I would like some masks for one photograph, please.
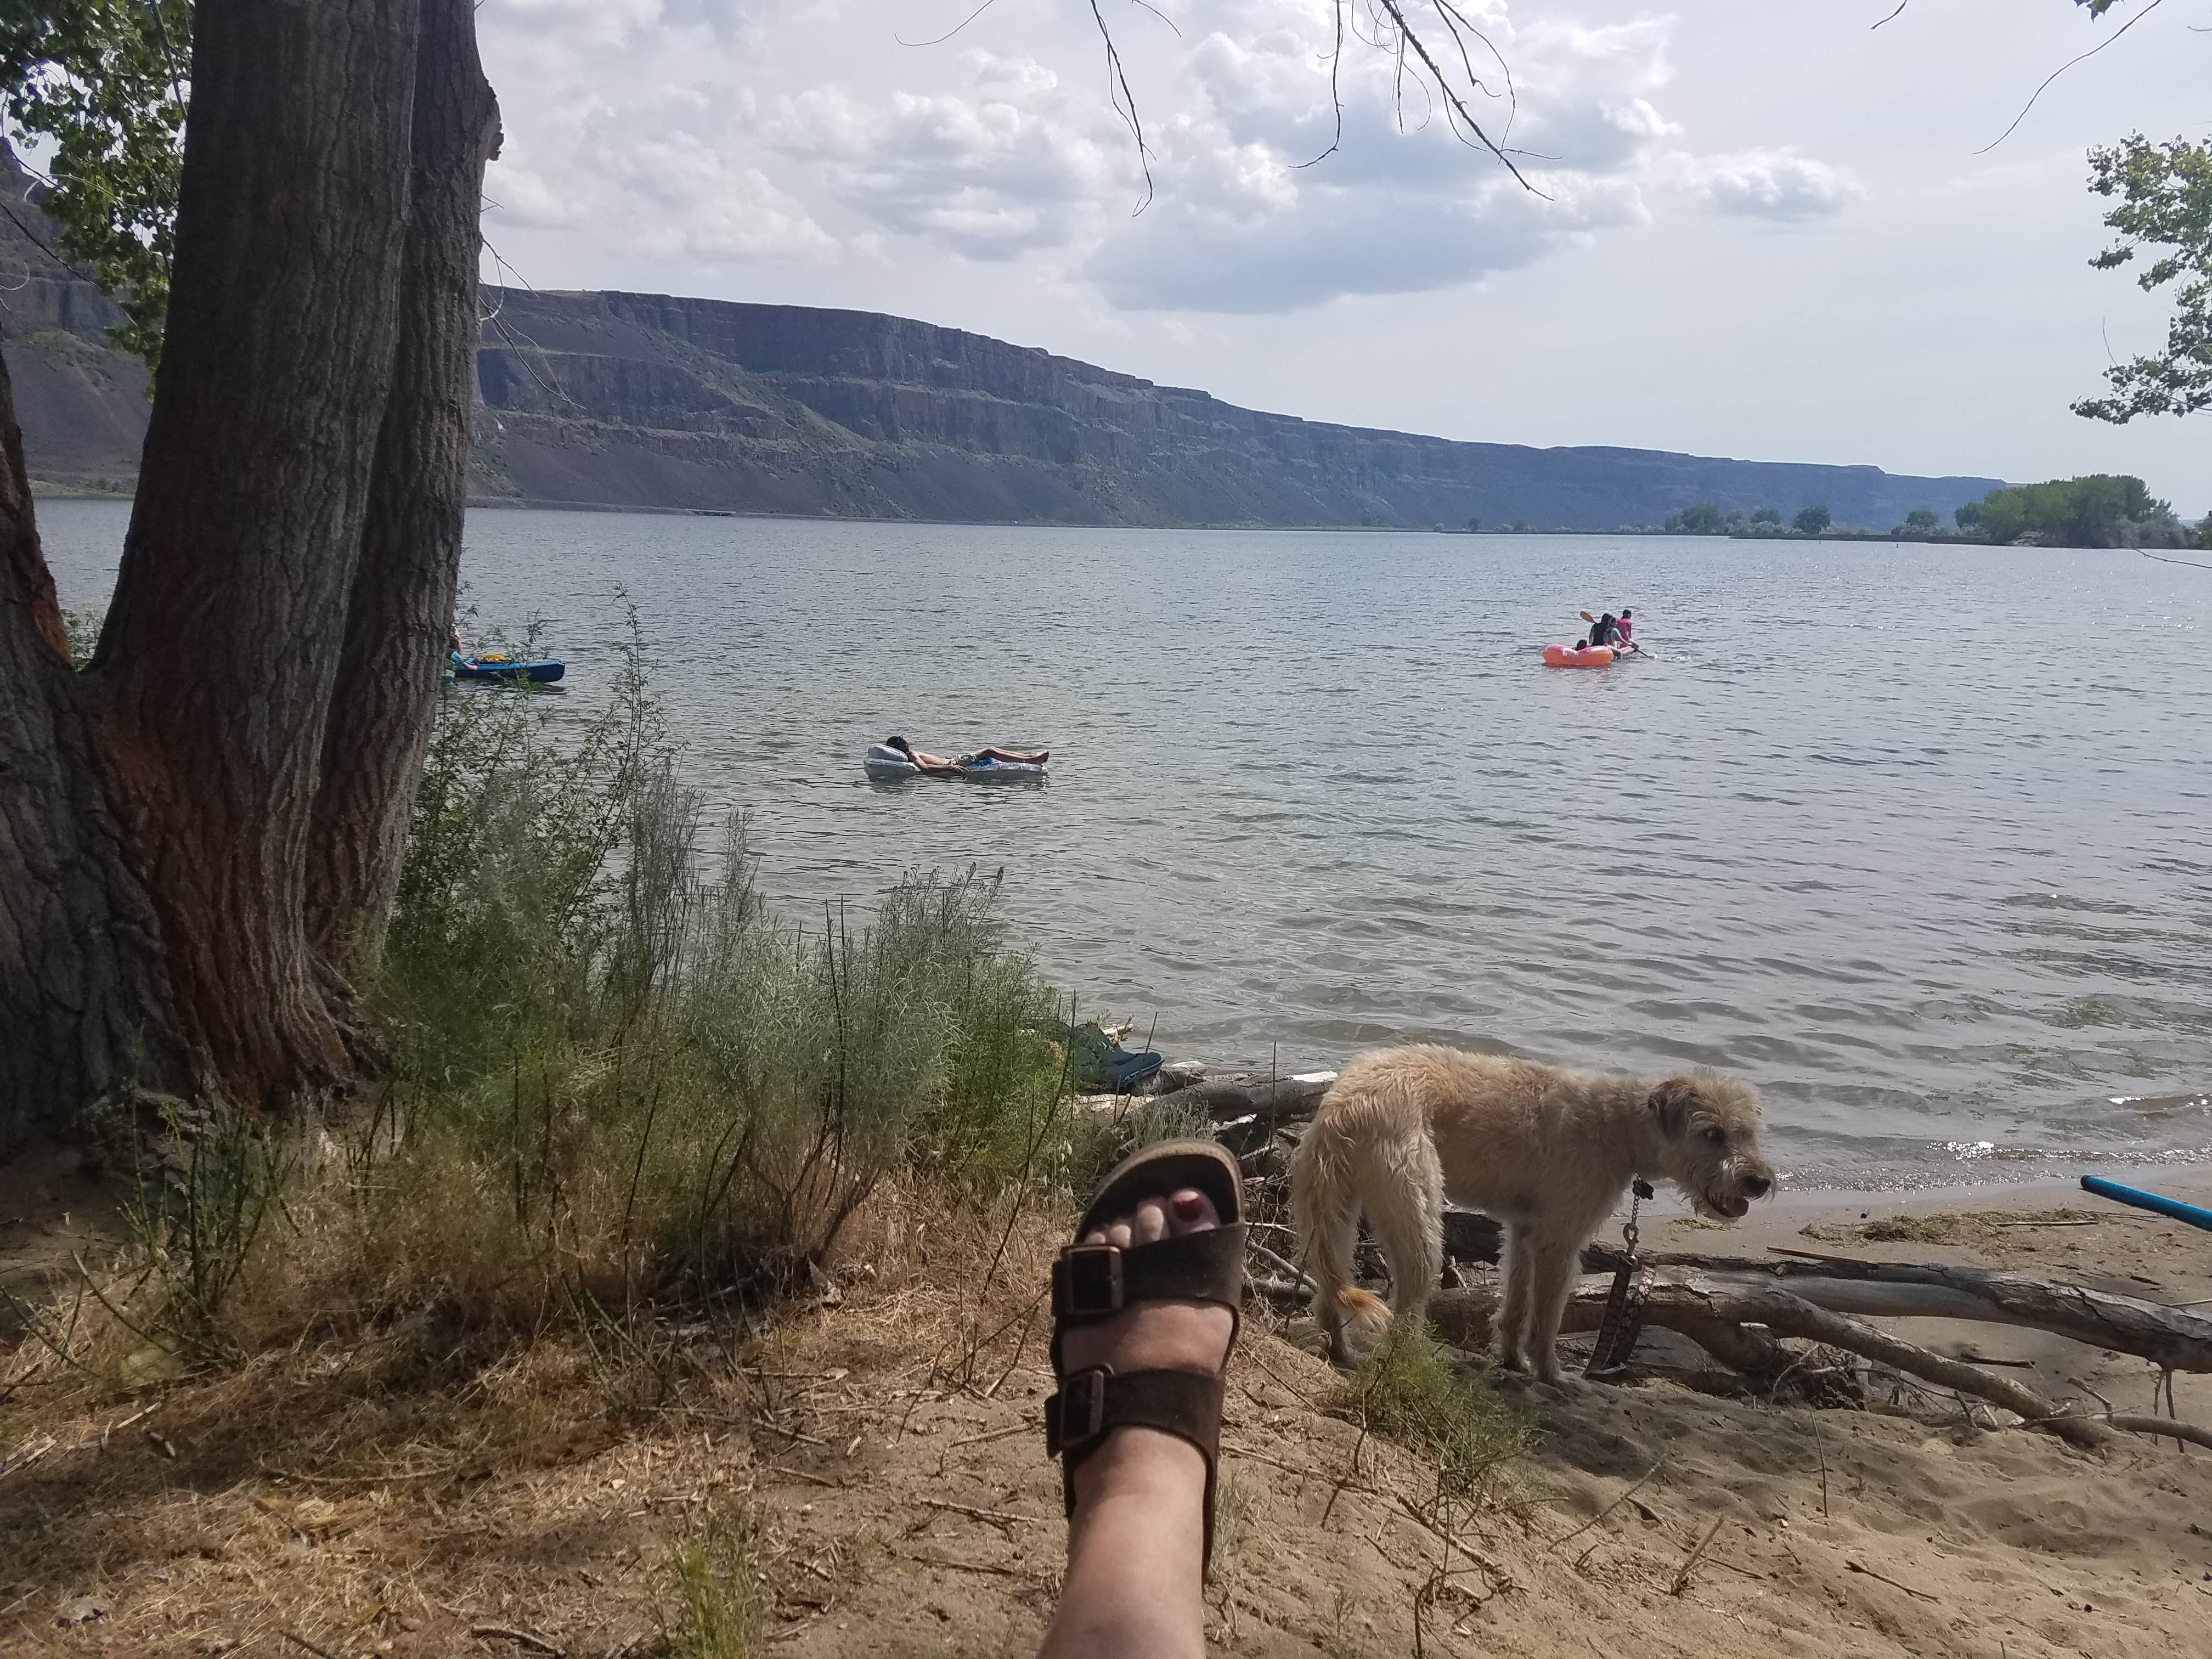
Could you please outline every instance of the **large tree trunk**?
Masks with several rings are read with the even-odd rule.
[[[33,532],[5,380],[0,378],[9,465],[0,486],[0,1151],[40,1127],[65,1127],[87,1100],[130,1082],[273,1107],[345,1075],[345,990],[321,946],[350,943],[386,902],[435,686],[424,665],[449,619],[465,453],[466,376],[453,344],[475,331],[475,208],[495,112],[476,60],[468,0],[201,0],[166,348],[122,568],[95,664],[73,675],[58,647],[52,590]]]
[[[38,545],[8,371],[0,362],[0,1151],[36,1130],[64,1128],[75,1108],[137,1070],[174,1085],[196,1081],[196,1053],[175,1021],[156,915],[103,791],[79,676],[71,672],[51,578]]]
[[[497,105],[480,68],[469,0],[424,0],[416,64],[412,197],[402,267],[397,368],[380,437],[335,701],[328,724],[310,867],[309,920],[314,943],[331,963],[350,970],[358,950],[373,952],[397,891],[405,830],[427,744],[453,613],[461,548],[479,319],[477,300],[482,179],[500,138]]]

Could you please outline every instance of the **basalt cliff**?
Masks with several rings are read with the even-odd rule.
[[[973,333],[877,313],[617,293],[558,293],[486,288],[474,470],[478,500],[815,515],[1109,525],[1358,526],[1604,529],[1658,526],[1669,513],[1701,501],[1738,510],[1825,503],[1838,524],[1887,528],[1917,507],[1944,514],[1997,486],[1994,478],[1895,477],[1875,468],[1753,462],[1614,447],[1532,448],[1344,427],[1258,411]],[[52,241],[19,174],[0,181],[0,325],[33,478],[57,489],[126,489],[134,475],[145,414],[143,372],[106,347],[112,307],[41,246]]]

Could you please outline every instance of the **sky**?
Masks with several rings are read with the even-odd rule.
[[[2192,519],[2212,508],[2211,414],[2110,426],[2072,415],[2070,402],[2104,391],[2103,366],[2163,342],[2166,305],[2088,260],[2112,240],[2087,185],[2087,149],[2139,130],[2154,139],[2212,131],[2212,0],[2125,0],[2100,23],[2065,0],[1911,0],[1886,23],[1896,0],[1705,0],[1672,10],[1597,0],[1497,0],[1463,6],[1495,49],[1471,106],[1537,188],[1451,137],[1421,88],[1395,89],[1390,56],[1347,38],[1338,65],[1343,130],[1333,154],[1330,0],[1101,0],[1146,136],[1142,152],[1115,107],[1097,23],[1084,1],[858,0],[482,0],[478,29],[506,132],[487,184],[487,276],[548,289],[602,288],[883,311],[974,331],[1276,412],[1460,438],[1540,445],[1597,444],[2028,480],[2090,471],[2134,471]],[[2069,58],[2109,39],[2110,46],[2037,90]]]

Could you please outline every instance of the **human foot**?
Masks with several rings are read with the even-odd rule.
[[[1043,1651],[1051,1659],[1196,1659],[1203,1654],[1203,1577],[1211,1547],[1213,1476],[1222,1404],[1221,1370],[1234,1338],[1244,1283],[1241,1194],[1235,1161],[1213,1143],[1183,1142],[1152,1148],[1127,1161],[1109,1178],[1054,1267],[1053,1363],[1060,1386],[1046,1407],[1048,1447],[1062,1463],[1070,1526],[1067,1574]]]
[[[1066,1374],[1107,1365],[1116,1373],[1169,1369],[1212,1374],[1221,1369],[1235,1329],[1235,1315],[1216,1302],[1176,1298],[1135,1302],[1100,1323],[1070,1326],[1062,1337],[1061,1360]],[[1110,1245],[1125,1251],[1163,1239],[1206,1231],[1223,1224],[1212,1200],[1194,1188],[1183,1187],[1163,1198],[1148,1198],[1086,1233],[1078,1243],[1086,1246]]]
[[[1071,1516],[1100,1480],[1091,1464],[1195,1467],[1203,1476],[1206,1540],[1210,1546],[1212,1483],[1222,1404],[1221,1369],[1234,1337],[1244,1287],[1241,1185],[1236,1159],[1212,1141],[1179,1141],[1147,1147],[1110,1174],[1054,1266],[1052,1363],[1060,1387],[1045,1408],[1048,1452],[1063,1459],[1065,1497]]]

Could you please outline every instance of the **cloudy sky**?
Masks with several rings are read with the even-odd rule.
[[[2212,117],[2211,0],[2165,0],[2108,50],[2067,71],[1994,149],[2045,76],[2144,7],[2133,0],[2096,25],[2065,0],[1918,0],[1877,29],[1895,0],[1701,0],[1674,11],[1603,0],[1500,0],[1469,5],[1498,50],[1476,113],[1508,137],[1540,197],[1449,137],[1417,88],[1395,100],[1389,59],[1349,40],[1341,63],[1342,141],[1316,165],[1332,137],[1329,0],[1098,0],[1121,50],[1150,150],[1150,201],[1136,145],[1115,111],[1087,0],[997,0],[964,26],[976,0],[483,0],[479,25],[507,137],[489,179],[487,234],[511,281],[869,308],[952,325],[1304,417],[1532,445],[1607,444],[2027,479],[2094,470],[2137,471],[2191,517],[2212,508],[2206,416],[2112,428],[2069,413],[2107,362],[2163,339],[2162,307],[2086,262],[2108,240],[2085,185],[2085,149],[2129,132],[2203,137]]]

